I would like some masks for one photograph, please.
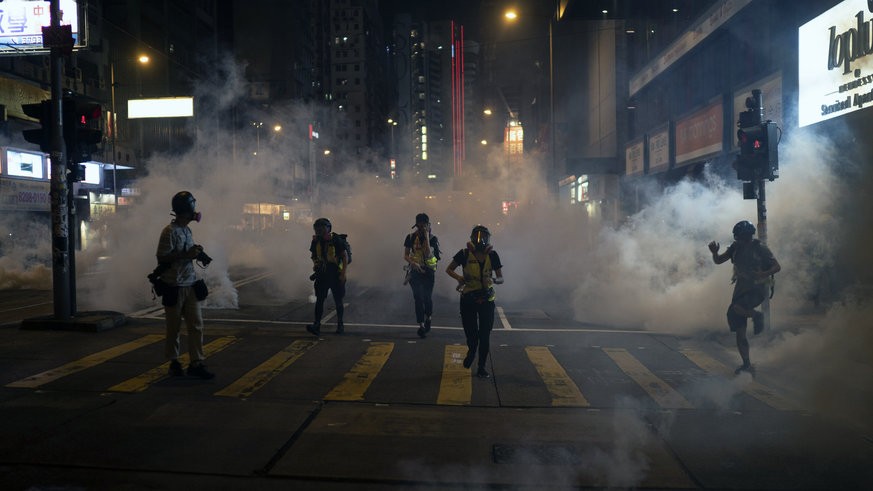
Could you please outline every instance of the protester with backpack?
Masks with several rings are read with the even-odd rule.
[[[470,240],[465,248],[458,251],[445,271],[458,282],[458,290],[461,294],[460,301],[460,311],[462,323],[466,338],[468,351],[463,361],[464,368],[470,368],[476,356],[477,348],[479,354],[477,376],[481,378],[488,378],[490,375],[485,367],[490,348],[490,334],[493,327],[495,307],[495,294],[492,284],[503,284],[502,266],[499,256],[490,243],[490,232],[485,226],[477,225],[472,229]],[[460,265],[462,269],[463,275],[454,272]],[[492,273],[497,276],[492,279]]]
[[[431,328],[431,318],[433,311],[432,297],[435,281],[435,273],[440,254],[439,242],[437,237],[431,234],[431,228],[428,215],[420,212],[415,219],[415,225],[416,231],[407,235],[404,242],[404,259],[407,263],[407,281],[412,288],[415,305],[415,313],[418,326],[417,335],[424,339]]]
[[[347,272],[351,259],[351,251],[345,234],[337,234],[332,232],[332,223],[326,218],[319,218],[313,223],[314,234],[309,248],[313,265],[313,275],[309,278],[315,281],[314,286],[316,298],[314,322],[306,326],[306,330],[315,336],[319,336],[325,301],[328,291],[332,292],[336,310],[337,322],[336,334],[344,334],[343,315],[344,311],[343,302]]]
[[[745,220],[737,223],[733,229],[734,241],[723,254],[719,254],[720,245],[713,240],[708,246],[715,264],[721,264],[730,259],[734,265],[734,289],[730,306],[727,311],[727,318],[730,330],[736,333],[736,342],[743,364],[735,370],[735,373],[748,372],[754,376],[756,370],[750,361],[747,333],[747,319],[752,317],[754,334],[762,333],[764,326],[764,317],[762,312],[755,310],[767,297],[772,275],[780,271],[781,267],[768,247],[762,241],[752,238],[756,231],[753,224]]]

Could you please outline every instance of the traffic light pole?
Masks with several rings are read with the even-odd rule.
[[[757,206],[758,236],[760,241],[765,245],[767,244],[767,218],[766,199],[765,184],[766,180],[762,179],[758,181]],[[766,293],[762,306],[762,311],[764,315],[764,326],[765,330],[770,330],[770,317],[769,292]]]
[[[70,297],[69,229],[67,171],[63,133],[63,113],[62,104],[63,48],[54,45],[50,51],[51,101],[51,122],[52,126],[50,146],[51,178],[52,253],[53,300],[54,308],[54,316],[56,320],[69,321],[73,314]],[[59,0],[50,0],[51,29],[60,30],[60,13]]]

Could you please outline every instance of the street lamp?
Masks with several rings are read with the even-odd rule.
[[[550,156],[550,170],[552,173],[556,171],[556,150],[555,121],[554,117],[555,113],[555,98],[554,49],[554,25],[561,18],[562,11],[557,2],[553,2],[553,10],[548,17],[548,30],[549,70],[548,74],[549,82],[549,112],[550,146],[549,150]],[[511,22],[515,22],[519,17],[518,13],[512,9],[504,11],[504,18]]]
[[[254,154],[256,157],[259,153],[260,147],[260,130],[264,123],[260,121],[252,121],[251,124],[256,130],[256,150]]]
[[[116,60],[110,61],[110,83],[112,119],[111,123],[112,135],[112,144],[113,186],[113,190],[115,211],[117,212],[118,201],[117,186],[117,161],[118,157],[117,148],[117,126],[116,89],[115,72]],[[131,61],[136,60],[139,64],[144,65],[149,63],[150,59],[147,55],[141,54],[138,57],[119,61]]]

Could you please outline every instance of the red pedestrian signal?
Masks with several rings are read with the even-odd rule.
[[[737,173],[737,178],[742,181],[751,182],[766,179],[773,181],[778,177],[778,137],[776,123],[768,120],[763,122],[763,109],[760,90],[752,90],[752,96],[746,100],[747,110],[739,114],[737,137],[737,141],[740,151],[733,165]]]
[[[103,135],[100,126],[101,106],[93,102],[65,97],[63,101],[64,136],[70,168],[74,173],[74,179],[79,176],[81,170],[78,164],[91,160],[91,154],[97,151],[96,145],[102,141]]]

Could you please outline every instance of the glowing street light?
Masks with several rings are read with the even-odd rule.
[[[484,115],[488,116],[492,115],[492,110],[489,108],[485,108],[483,112]]]
[[[510,10],[505,11],[504,16],[507,20],[511,21],[515,21],[518,17],[518,13],[513,9],[508,9]]]
[[[118,202],[117,183],[116,175],[117,173],[117,161],[118,157],[117,148],[117,121],[116,98],[116,89],[115,72],[116,60],[110,61],[110,88],[112,120],[111,119],[112,140],[111,145],[112,149],[113,179],[113,190],[115,210],[117,211]],[[142,54],[135,58],[139,64],[144,65],[148,64],[150,59],[147,55]],[[132,58],[125,60],[117,60],[120,61],[132,61]],[[139,89],[141,93],[141,86]]]

